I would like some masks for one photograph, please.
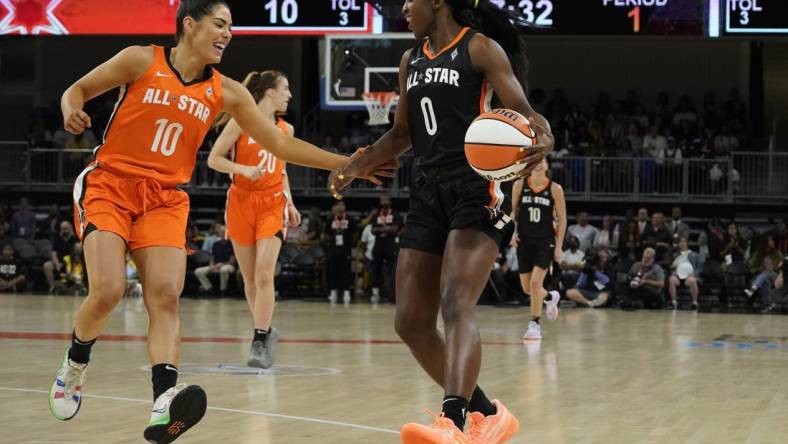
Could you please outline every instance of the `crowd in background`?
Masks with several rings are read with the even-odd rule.
[[[563,253],[547,283],[582,307],[617,306],[627,309],[642,307],[677,309],[680,305],[697,311],[709,298],[713,279],[720,278],[716,303],[722,308],[737,298],[744,301],[745,309],[769,312],[784,303],[783,270],[788,267],[788,236],[784,220],[765,221],[755,226],[742,227],[734,221],[722,221],[717,218],[685,220],[680,207],[673,207],[668,214],[643,208],[628,211],[624,216],[602,215],[596,222],[587,212],[579,212],[568,229]],[[306,294],[303,286],[288,287],[283,297],[321,297],[333,302],[370,301],[375,303],[395,300],[393,283],[399,236],[407,214],[393,209],[391,199],[383,195],[375,208],[361,214],[349,214],[343,202],[335,202],[327,216],[316,207],[305,212],[302,226],[288,230],[277,273],[281,280],[292,270],[305,266],[316,272],[313,286]],[[36,211],[25,197],[16,204],[0,208],[0,291],[28,291],[85,295],[87,283],[81,244],[76,237],[69,212],[55,205]],[[242,284],[232,249],[220,217],[204,232],[190,222],[186,235],[186,246],[191,252],[186,295],[213,297],[241,296]],[[482,301],[498,304],[525,304],[528,296],[520,288],[514,247],[503,247]],[[139,284],[133,260],[128,258],[129,291],[139,293]]]

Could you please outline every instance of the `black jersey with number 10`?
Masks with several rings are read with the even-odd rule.
[[[469,28],[464,28],[449,45],[435,54],[430,49],[427,41],[413,49],[407,65],[407,84],[408,122],[417,164],[422,167],[435,167],[464,162],[464,140],[465,134],[472,121],[483,112],[489,110],[493,92],[481,73],[477,72],[473,66],[468,47],[471,40],[476,32]]]
[[[555,238],[554,213],[555,203],[551,188],[552,182],[548,180],[547,184],[540,190],[533,190],[526,181],[523,185],[522,197],[517,205],[519,205],[517,221],[518,234],[521,239],[525,238],[538,239],[551,239]]]

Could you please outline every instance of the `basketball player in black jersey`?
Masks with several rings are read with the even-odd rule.
[[[547,304],[547,318],[554,321],[558,315],[559,292],[555,291],[548,293],[544,287],[545,274],[554,261],[558,262],[562,253],[562,246],[567,225],[566,206],[562,187],[548,178],[546,174],[548,166],[546,160],[542,160],[529,177],[518,179],[513,186],[513,207],[512,218],[516,224],[516,230],[511,243],[517,247],[518,264],[522,288],[530,296],[531,320],[522,339],[531,340],[541,339],[541,328],[539,323],[544,300]]]
[[[475,307],[488,278],[501,244],[508,243],[507,229],[513,229],[499,184],[484,180],[472,170],[464,156],[464,135],[473,119],[490,108],[493,92],[502,106],[519,112],[528,118],[537,135],[538,143],[524,160],[526,167],[521,174],[526,175],[553,149],[554,139],[545,118],[534,111],[526,98],[523,86],[526,61],[520,31],[513,23],[525,23],[522,17],[500,9],[488,0],[405,0],[402,10],[420,44],[402,54],[399,78],[401,95],[393,127],[344,169],[332,173],[329,185],[335,195],[350,182],[346,177],[356,176],[397,157],[413,146],[419,173],[412,184],[410,210],[402,237],[396,276],[396,330],[424,369],[446,391],[441,414],[430,427],[414,424],[403,425],[401,436],[403,443],[501,443],[511,438],[518,429],[517,419],[498,401],[490,401],[476,384],[481,366],[481,344],[475,317]],[[437,318],[440,311],[445,325],[445,340],[437,328]],[[467,433],[462,432],[469,409],[471,425]]]

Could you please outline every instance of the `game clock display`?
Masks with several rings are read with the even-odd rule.
[[[500,7],[517,12],[534,25],[536,33],[571,35],[649,35],[672,36],[705,36],[705,0],[515,0],[490,0]]]

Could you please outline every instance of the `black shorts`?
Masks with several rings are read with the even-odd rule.
[[[543,239],[521,238],[517,250],[519,274],[530,273],[534,267],[538,267],[547,270],[552,262],[555,248],[554,239]]]
[[[439,255],[443,254],[449,231],[457,229],[471,229],[479,231],[492,238],[499,247],[509,243],[513,232],[514,225],[508,215],[511,208],[508,198],[500,191],[500,187],[480,177],[466,165],[453,168],[446,168],[428,175],[421,174],[414,182],[411,191],[410,207],[404,230],[400,240],[400,248],[409,248]]]

